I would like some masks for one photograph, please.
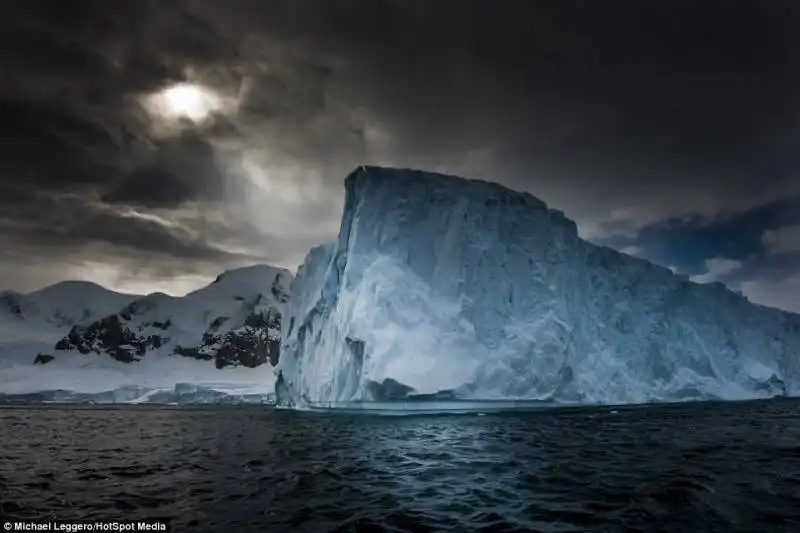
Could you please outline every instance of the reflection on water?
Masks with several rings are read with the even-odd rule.
[[[524,411],[548,409],[567,407],[569,404],[563,404],[533,400],[501,400],[485,401],[458,400],[444,401],[440,400],[432,401],[415,401],[331,402],[312,402],[302,410],[311,411],[330,412],[334,414],[360,414],[401,415],[413,414],[417,415],[454,414],[494,413],[510,411]]]

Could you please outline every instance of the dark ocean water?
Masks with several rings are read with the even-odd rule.
[[[778,400],[769,402],[548,410],[498,414],[389,417],[276,411],[260,407],[179,408],[140,407],[0,407],[0,510],[5,518],[108,519],[171,517],[173,531],[325,532],[330,531],[529,531],[800,532],[800,401]]]

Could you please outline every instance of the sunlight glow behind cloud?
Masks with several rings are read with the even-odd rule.
[[[153,121],[151,125],[154,134],[158,136],[169,136],[177,134],[188,127],[200,127],[213,124],[215,115],[233,115],[237,112],[240,101],[238,97],[233,97],[219,92],[204,84],[192,82],[183,82],[167,86],[156,92],[145,95],[140,99],[141,105]]]

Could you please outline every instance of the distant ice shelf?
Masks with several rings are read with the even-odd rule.
[[[697,284],[660,266],[579,239],[575,223],[530,194],[513,191],[493,183],[410,170],[361,167],[346,178],[346,199],[337,241],[310,251],[291,286],[292,297],[284,317],[276,397],[279,403],[297,407],[383,400],[400,409],[409,396],[439,395],[438,400],[535,400],[560,403],[615,404],[712,399],[733,400],[800,394],[800,316],[753,304],[719,284]]]
[[[93,403],[97,404],[146,403],[169,404],[221,404],[274,403],[274,374],[270,365],[263,365],[254,369],[241,367],[219,370],[206,362],[177,356],[156,356],[133,363],[123,363],[104,356],[85,356],[60,357],[45,365],[35,366],[27,361],[0,367],[0,404],[19,403]]]
[[[198,385],[191,383],[180,383],[171,388],[160,388],[154,389],[137,386],[124,386],[116,389],[93,392],[81,392],[61,389],[12,394],[0,393],[0,405],[37,403],[52,404],[148,404],[171,405],[196,405],[201,404],[210,405],[274,404],[274,394],[261,390],[250,391],[244,390],[219,389],[208,385]]]

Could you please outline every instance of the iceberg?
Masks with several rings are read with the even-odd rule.
[[[366,402],[430,400],[497,401],[521,400],[586,404],[616,404],[705,399],[735,400],[797,394],[800,389],[800,315],[756,305],[719,283],[699,284],[658,265],[580,239],[575,223],[534,196],[493,183],[419,171],[361,166],[345,179],[346,198],[337,241],[310,250],[294,281],[282,328],[281,355],[275,387],[277,404],[296,407],[334,407]]]

